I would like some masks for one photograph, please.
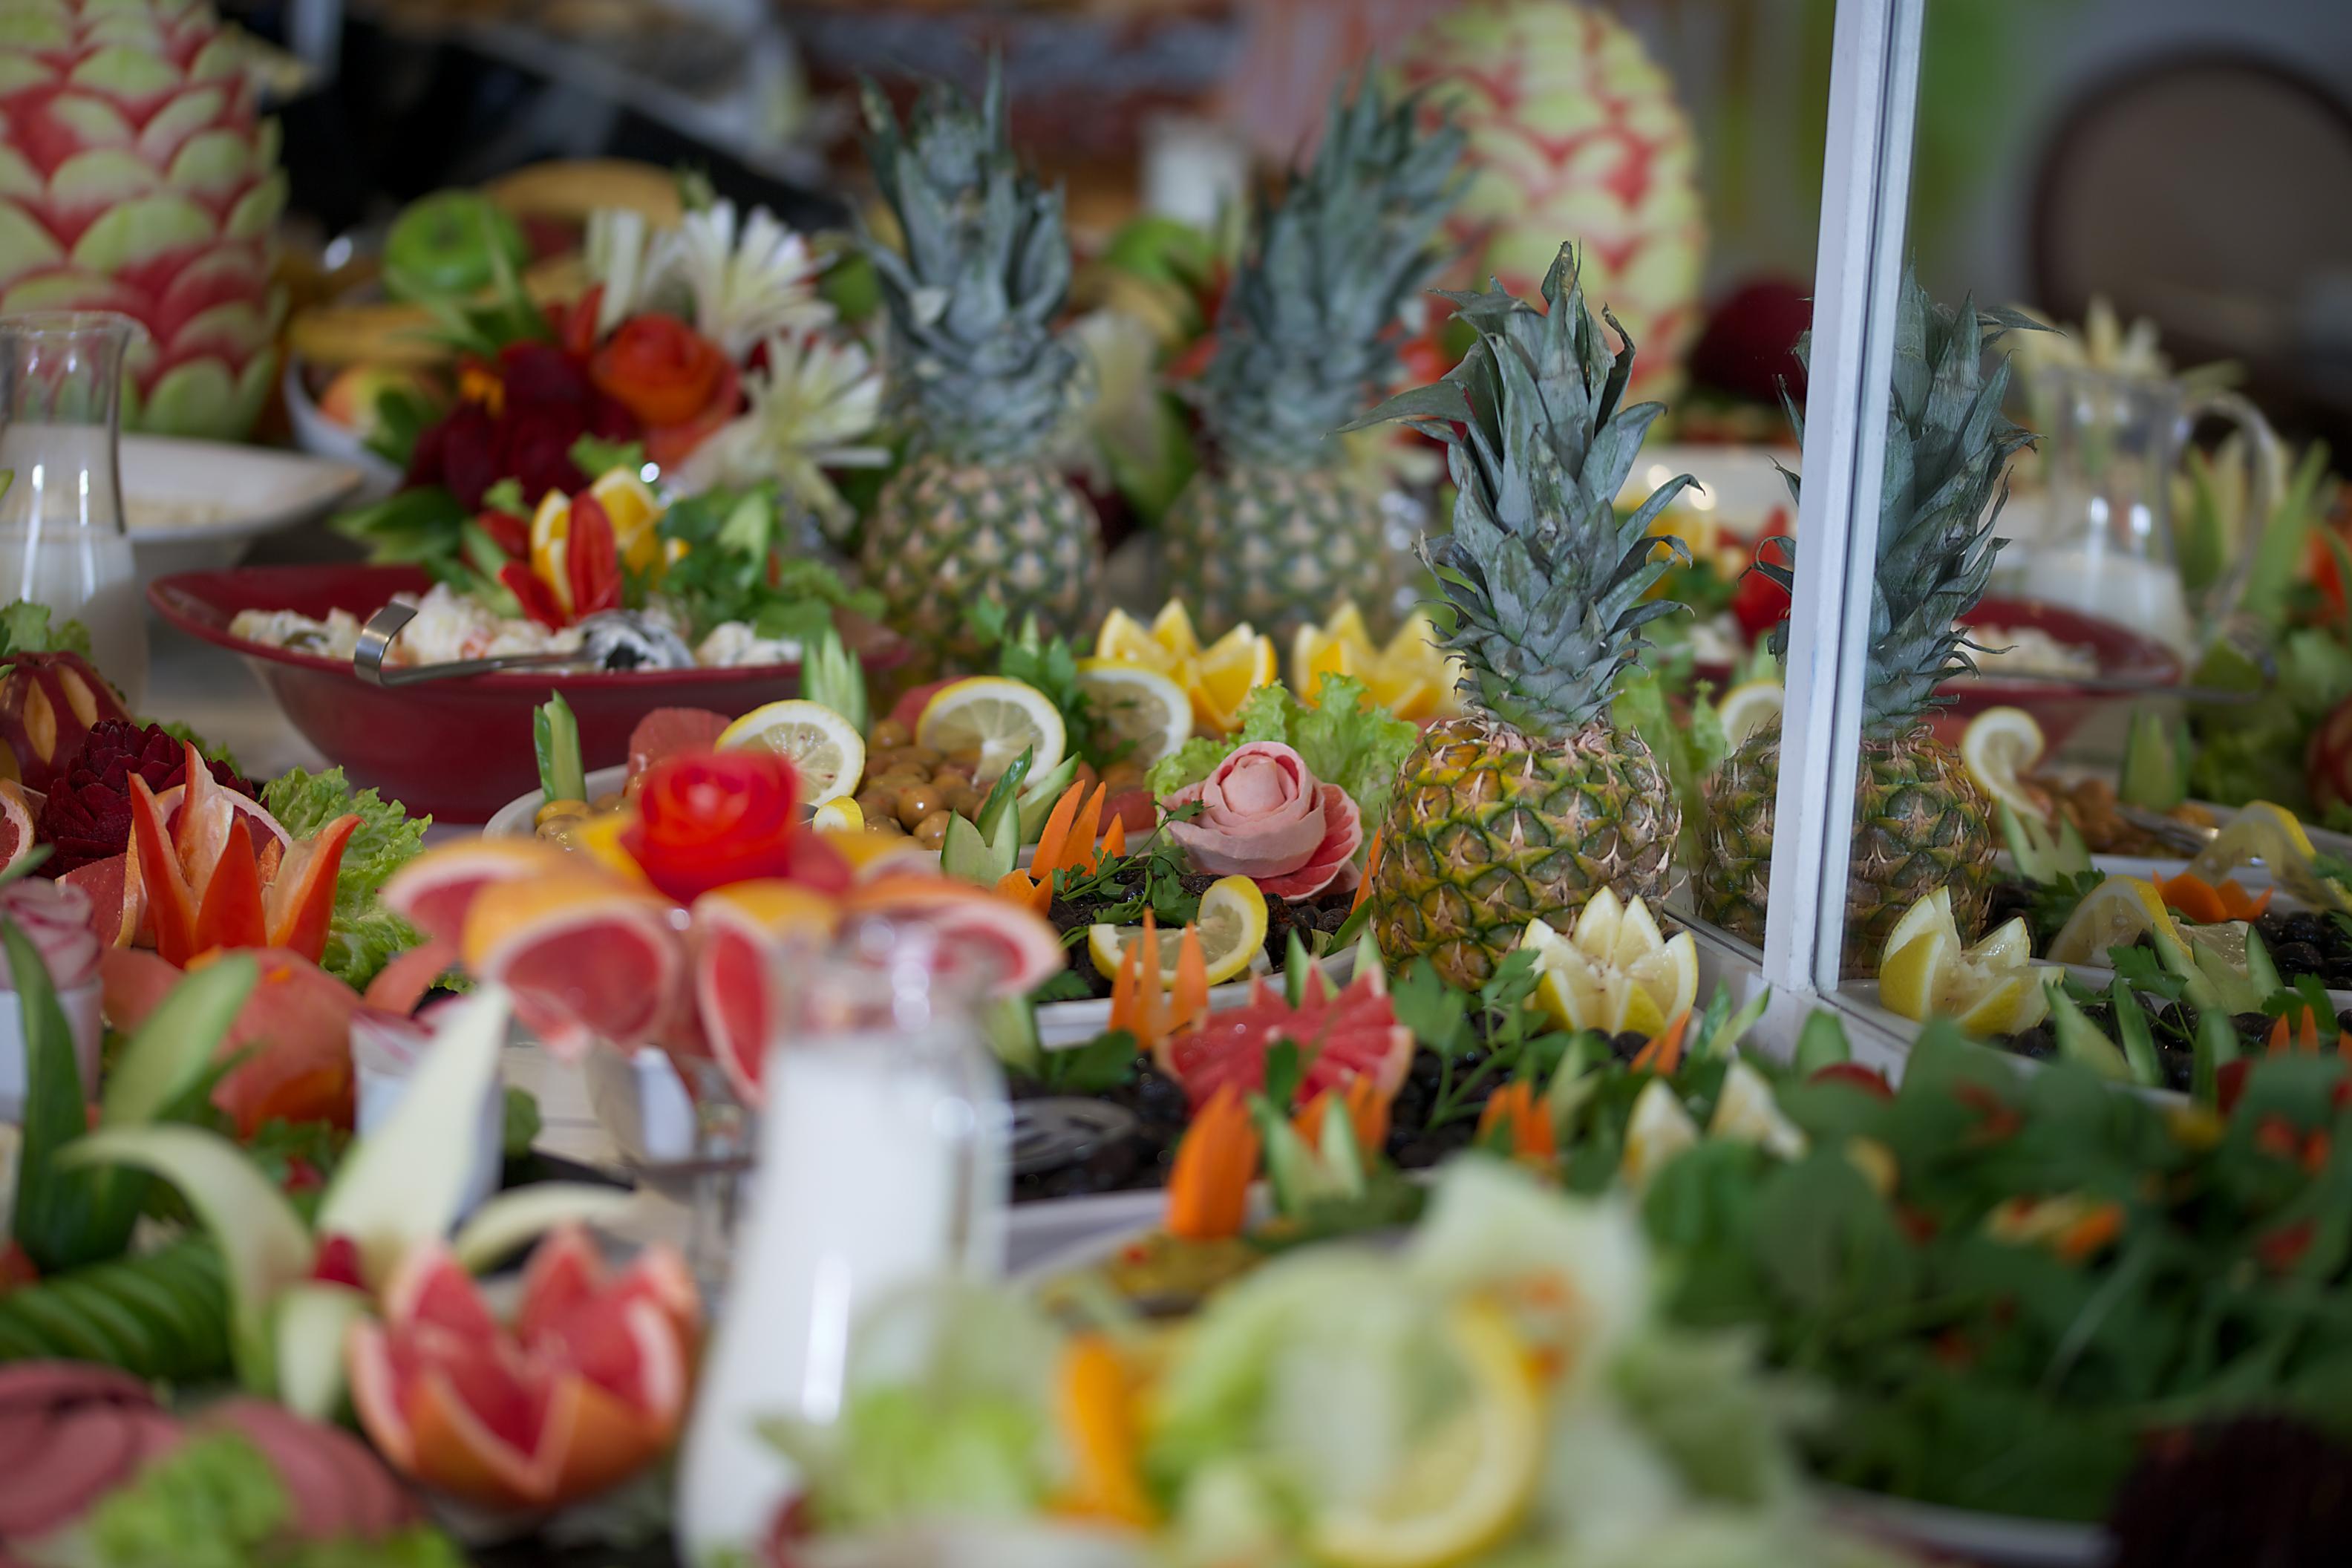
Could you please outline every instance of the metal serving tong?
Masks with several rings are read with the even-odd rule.
[[[2117,813],[2126,822],[2144,830],[2162,843],[2191,858],[2218,836],[2219,829],[2180,821],[2166,815],[2126,805],[2118,805]],[[2305,825],[2305,830],[2316,852],[2352,859],[2352,836]]]
[[[416,607],[394,600],[378,610],[362,626],[352,658],[353,670],[362,681],[383,689],[513,669],[555,668],[582,662],[580,651],[506,656],[402,668],[385,668],[384,659],[394,638],[416,615]]]
[[[394,639],[417,614],[415,606],[394,600],[376,612],[363,624],[352,658],[354,673],[367,683],[383,689],[512,670],[544,668],[682,668],[694,667],[693,652],[672,632],[652,626],[625,611],[598,612],[579,621],[583,645],[572,651],[512,655],[387,668],[384,660]],[[610,657],[614,648],[623,649],[627,661],[615,664]]]

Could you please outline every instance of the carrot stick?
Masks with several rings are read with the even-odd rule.
[[[2299,1047],[2302,1054],[2317,1055],[2319,1048],[2319,1044],[2315,1009],[2307,1006],[2304,1011],[2299,1037]]]
[[[1088,867],[1093,862],[1108,785],[1098,784],[1076,815],[1062,847],[1055,868]]]
[[[1688,1026],[1691,1012],[1686,1008],[1674,1018],[1662,1032],[1643,1046],[1629,1065],[1635,1071],[1648,1070],[1661,1076],[1671,1076],[1678,1068],[1682,1054],[1684,1035]]]
[[[1097,862],[1118,859],[1125,855],[1127,834],[1124,816],[1115,816],[1102,836]]]
[[[1108,1337],[1097,1332],[1074,1338],[1063,1352],[1056,1382],[1058,1420],[1075,1473],[1055,1511],[1136,1526],[1149,1526],[1156,1516],[1139,1473],[1139,1441],[1135,1381]]]
[[[1114,980],[1108,1026],[1111,1031],[1125,1029],[1136,1036],[1142,1044],[1139,1013],[1139,984],[1141,973],[1141,942],[1130,942],[1122,956],[1118,973]]]
[[[1245,1224],[1249,1184],[1255,1176],[1260,1155],[1260,1141],[1236,1089],[1229,1085],[1219,1089],[1193,1120],[1176,1152],[1168,1186],[1167,1228],[1171,1236],[1190,1240],[1213,1240],[1238,1236]]]
[[[1196,924],[1187,923],[1182,933],[1173,986],[1171,1007],[1167,1026],[1170,1035],[1181,1033],[1202,1021],[1208,1011],[1209,983],[1205,957]]]
[[[1385,1147],[1388,1139],[1393,1094],[1384,1090],[1370,1074],[1360,1074],[1348,1084],[1344,1099],[1352,1120],[1360,1146],[1370,1155]]]
[[[1033,855],[1032,868],[1040,878],[1049,881],[1054,869],[1057,868],[1084,792],[1083,783],[1074,781],[1058,798],[1047,819]]]
[[[1138,948],[1141,955],[1138,988],[1138,1038],[1147,1048],[1155,1050],[1169,1037],[1164,1005],[1165,988],[1162,977],[1155,914],[1147,907]]]
[[[2265,1041],[2265,1054],[2279,1054],[2288,1049],[2291,1044],[2289,1021],[2282,1015],[2274,1023]]]
[[[1330,1102],[1339,1091],[1327,1088],[1318,1093],[1294,1116],[1292,1122],[1293,1131],[1310,1150],[1319,1150],[1323,1129]]]
[[[2265,889],[2260,895],[2247,900],[2240,889],[2240,894],[2243,903],[2243,910],[2234,917],[2251,921],[2259,918],[2265,913],[2271,902],[2275,889]],[[2238,886],[2233,882],[2230,885],[2234,889]]]
[[[1000,879],[994,889],[999,896],[1030,910],[1042,918],[1049,914],[1052,899],[1050,877],[1042,879],[1028,873],[1016,870]]]
[[[2184,872],[2172,878],[2160,880],[2158,886],[2164,901],[2199,923],[2219,923],[2230,918],[2227,902],[2220,889],[2194,874]]]
[[[1379,868],[1384,846],[1384,826],[1375,830],[1368,850],[1366,863],[1351,905],[1351,915],[1363,904],[1370,892],[1373,878]]]

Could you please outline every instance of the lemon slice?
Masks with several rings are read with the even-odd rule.
[[[812,700],[795,698],[765,704],[737,720],[720,733],[716,743],[719,751],[766,748],[788,759],[797,771],[807,804],[820,806],[854,793],[862,778],[866,758],[866,745],[854,726],[832,709]]]
[[[1990,708],[1971,719],[1961,739],[1960,755],[1971,780],[1993,800],[2006,803],[2019,812],[2041,819],[2044,809],[2018,782],[2044,753],[2046,742],[2039,724],[2029,712],[2014,707]]]
[[[1217,880],[1202,897],[1196,921],[1210,984],[1230,982],[1250,968],[1255,958],[1264,951],[1267,930],[1267,910],[1262,890],[1247,877],[1234,876]],[[1141,928],[1097,923],[1088,928],[1088,952],[1098,973],[1111,979],[1117,977],[1129,943],[1141,939]],[[1161,928],[1156,933],[1160,948],[1160,980],[1163,986],[1175,983],[1182,931]]]
[[[1198,726],[1206,731],[1229,732],[1239,725],[1239,710],[1254,688],[1271,684],[1277,679],[1277,663],[1272,638],[1256,633],[1244,623],[1200,653],[1192,667],[1192,680],[1191,693]]]
[[[572,605],[566,562],[571,514],[571,500],[561,489],[551,489],[541,500],[530,524],[530,565],[532,573],[548,585],[560,606],[569,615]]]
[[[1028,777],[1040,778],[1059,765],[1067,749],[1066,729],[1059,710],[1043,692],[1021,681],[1001,677],[976,677],[951,684],[932,696],[915,726],[917,742],[946,753],[976,750],[980,754],[975,779],[994,780],[1025,751],[1034,752]]]
[[[1131,743],[1124,759],[1145,768],[1175,750],[1192,736],[1193,720],[1192,704],[1185,690],[1166,674],[1143,665],[1127,661],[1096,658],[1080,661],[1077,669],[1079,686],[1087,692],[1095,710],[1117,742]]]
[[[2038,1026],[2048,1015],[2048,995],[2029,972],[2011,975],[1989,988],[1979,999],[1958,1017],[1961,1028],[1971,1036],[1998,1036],[2016,1033]]]
[[[2294,897],[2322,909],[2342,909],[2352,903],[2341,883],[2319,876],[2314,846],[2296,816],[2269,801],[2250,802],[2189,861],[2189,872],[2216,885],[2234,868],[2258,859],[2268,868],[2274,880]]]
[[[2151,931],[2177,943],[2182,938],[2156,888],[2142,879],[2111,876],[2085,897],[2052,942],[2048,955],[2054,962],[2064,963],[2103,963],[2109,947],[2134,942],[2141,934]]]
[[[1358,607],[1350,601],[1343,601],[1324,625],[1303,624],[1293,637],[1291,655],[1291,686],[1302,701],[1312,702],[1324,674],[1361,678],[1373,668],[1378,657]]]
[[[1678,1013],[1695,1004],[1698,982],[1696,942],[1688,931],[1665,939],[1643,900],[1622,902],[1606,887],[1594,893],[1580,912],[1572,934],[1563,935],[1540,920],[1528,923],[1520,942],[1534,951],[1539,973],[1538,1001],[1563,1027],[1655,1035]]]
[[[1187,610],[1181,600],[1170,600],[1154,617],[1149,634],[1151,639],[1176,658],[1192,658],[1200,653],[1201,646],[1195,628]]]
[[[1785,693],[1782,684],[1777,680],[1760,679],[1741,682],[1727,690],[1717,708],[1728,746],[1734,750],[1782,715]]]
[[[1926,931],[1939,930],[1947,933],[1954,949],[1961,945],[1949,889],[1940,885],[1931,893],[1914,902],[1899,919],[1888,936],[1882,951],[1889,958]]]
[[[1436,1422],[1428,1437],[1399,1458],[1392,1473],[1349,1504],[1324,1504],[1308,1521],[1306,1544],[1313,1560],[1342,1568],[1437,1568],[1478,1557],[1505,1540],[1525,1513],[1535,1493],[1544,1449],[1542,1402],[1527,1346],[1499,1308],[1474,1301],[1447,1313],[1441,1343],[1460,1370],[1463,1398],[1458,1406]]]
[[[866,824],[863,810],[852,795],[844,795],[818,805],[812,816],[811,826],[822,832],[848,833],[863,833]]]

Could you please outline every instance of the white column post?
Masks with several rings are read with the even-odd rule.
[[[1886,421],[1890,399],[1895,315],[1905,244],[1924,0],[1840,0],[1836,10],[1797,538],[1799,558],[1786,662],[1787,688],[1763,973],[1776,988],[1831,990],[1839,981]]]

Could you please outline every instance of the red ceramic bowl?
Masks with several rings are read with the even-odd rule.
[[[2168,647],[2113,621],[2038,600],[1986,598],[1964,618],[1966,625],[2007,630],[2038,628],[2063,643],[2090,647],[2096,656],[2100,678],[2159,686],[2177,684],[2182,676],[2179,659]],[[2053,753],[2080,724],[2101,705],[2133,699],[2053,681],[2015,681],[1971,678],[1945,683],[1938,692],[1948,700],[1930,721],[1938,737],[1957,746],[1970,717],[1994,706],[2013,706],[2034,715]],[[1728,677],[1728,667],[1702,665],[1694,673],[1718,685]]]
[[[1987,598],[1963,618],[1966,625],[2000,629],[2040,629],[2062,643],[2092,648],[2101,679],[2159,687],[2178,684],[2182,675],[2180,661],[2172,649],[2117,622],[2038,600]],[[1949,682],[1938,689],[1952,700],[1938,711],[1933,722],[1939,737],[1956,746],[1970,717],[1994,706],[2013,706],[2034,715],[2053,753],[2085,719],[2104,705],[2136,700],[2053,681],[2008,681],[1987,676]]]
[[[339,563],[180,574],[158,579],[147,594],[163,620],[194,637],[244,655],[297,730],[356,781],[446,822],[479,823],[538,783],[532,736],[532,710],[560,689],[578,718],[584,763],[590,769],[625,762],[628,735],[642,718],[658,707],[698,707],[734,715],[798,691],[797,664],[717,669],[573,673],[516,671],[381,689],[362,681],[348,663],[259,645],[229,635],[228,625],[244,609],[292,610],[317,619],[340,607],[364,620],[399,591],[424,592],[431,579],[419,568]],[[908,651],[896,636],[859,616],[837,617],[845,641],[872,672],[901,662]]]

